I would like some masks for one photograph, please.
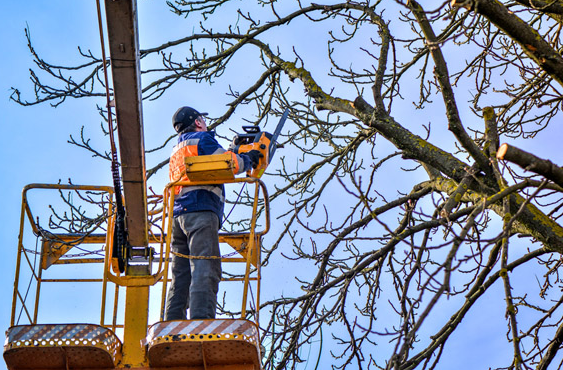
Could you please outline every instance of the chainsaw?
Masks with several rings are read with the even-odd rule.
[[[260,128],[256,126],[243,126],[242,128],[244,132],[243,134],[237,134],[229,147],[229,150],[237,154],[243,154],[253,150],[258,150],[262,155],[257,166],[248,172],[248,176],[256,178],[260,178],[270,163],[278,146],[277,140],[286,121],[290,110],[286,108],[273,134],[266,132],[260,131]]]

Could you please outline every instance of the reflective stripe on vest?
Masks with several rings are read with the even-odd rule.
[[[181,191],[179,193],[180,197],[181,196],[188,193],[189,192],[197,190],[205,190],[211,192],[220,198],[221,202],[223,203],[225,202],[225,198],[222,191],[222,187],[218,186],[208,185],[193,185],[195,186],[190,186],[182,187]]]

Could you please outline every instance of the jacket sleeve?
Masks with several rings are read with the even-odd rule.
[[[217,141],[212,135],[203,135],[199,141],[198,146],[198,155],[205,155],[222,154],[227,152]],[[251,159],[246,154],[234,154],[235,159],[237,162],[238,171],[235,173],[238,174],[243,173],[252,169]]]

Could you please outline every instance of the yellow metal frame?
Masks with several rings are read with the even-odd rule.
[[[20,218],[20,225],[18,239],[18,246],[14,286],[10,324],[12,327],[15,323],[15,318],[18,299],[29,320],[29,324],[37,324],[38,309],[41,286],[41,282],[64,282],[68,281],[79,282],[87,282],[98,281],[104,283],[104,293],[106,283],[105,279],[42,279],[42,271],[47,268],[52,264],[62,262],[58,259],[63,255],[52,256],[42,253],[41,262],[37,272],[35,271],[24,247],[23,243],[26,220],[26,215],[32,231],[37,236],[40,232],[39,227],[35,222],[31,208],[28,202],[28,192],[37,189],[92,191],[104,192],[113,198],[113,188],[106,186],[90,186],[74,185],[52,184],[30,184],[25,186],[22,192],[22,202]],[[19,291],[19,281],[22,264],[22,255],[26,259],[32,275],[36,282],[36,291],[34,303],[33,316],[29,311],[23,298]],[[81,263],[102,262],[102,259],[79,258],[74,260],[70,263]],[[81,243],[96,243],[100,242],[99,237],[95,236],[90,238],[87,236],[81,240]],[[113,205],[109,203],[108,213],[112,213],[113,209]],[[58,238],[65,239],[64,235],[57,235]],[[105,302],[105,296],[103,296],[101,301]],[[44,251],[45,245],[41,245]]]
[[[43,231],[34,220],[34,216],[29,201],[29,192],[33,190],[48,189],[48,190],[91,191],[106,193],[109,198],[113,200],[114,192],[112,187],[52,184],[30,184],[23,189],[15,277],[10,326],[16,325],[16,309],[21,308],[27,317],[30,325],[37,325],[41,287],[42,283],[61,282],[98,282],[102,284],[102,292],[99,325],[114,332],[120,328],[124,329],[123,345],[118,356],[113,357],[121,361],[117,367],[144,368],[149,367],[144,347],[139,345],[139,340],[146,336],[148,324],[148,303],[150,287],[159,282],[163,284],[162,289],[161,318],[163,314],[167,288],[170,254],[171,221],[176,187],[194,185],[216,185],[232,183],[247,183],[254,186],[254,200],[252,204],[252,220],[249,232],[219,234],[219,243],[227,243],[239,253],[240,257],[221,258],[223,262],[245,263],[244,276],[239,279],[227,279],[244,282],[241,315],[243,319],[247,316],[249,299],[248,293],[251,282],[255,282],[257,291],[254,303],[256,308],[254,319],[257,327],[259,320],[261,268],[260,259],[261,237],[269,231],[270,221],[268,194],[264,183],[255,177],[235,178],[232,174],[232,164],[225,155],[219,167],[231,166],[229,172],[223,171],[221,175],[211,171],[202,177],[198,173],[190,181],[169,183],[163,193],[162,228],[166,235],[152,235],[151,244],[159,244],[159,257],[155,274],[145,276],[129,276],[112,273],[110,251],[113,245],[114,207],[111,201],[108,206],[108,214],[113,215],[107,219],[107,231],[105,236],[91,235],[52,234],[54,241],[44,237],[41,247],[41,262],[34,268],[33,263],[24,246],[24,234],[29,232],[25,223],[30,223],[31,231],[38,236]],[[43,271],[56,264],[75,264],[78,263],[103,263],[103,277],[99,279],[47,279],[43,278]],[[87,243],[105,244],[105,258],[80,258],[65,259],[64,255],[73,247],[65,244],[79,239],[76,244]],[[36,290],[32,309],[24,299],[19,284],[22,269],[25,264],[26,260],[31,276],[36,281]],[[125,309],[125,320],[123,324],[117,323],[120,286],[126,288]],[[109,282],[115,283],[115,291],[113,299],[113,319],[106,323],[106,316]],[[258,207],[262,199],[264,207],[264,228],[257,232]],[[207,168],[203,162],[191,168],[195,169],[199,165],[205,172]],[[54,341],[54,346],[61,344]]]

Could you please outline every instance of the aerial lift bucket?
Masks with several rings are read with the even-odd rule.
[[[113,218],[108,218],[106,235],[89,235],[51,234],[39,228],[28,203],[27,192],[36,188],[75,191],[93,191],[106,192],[111,199],[114,188],[87,186],[34,184],[27,186],[23,192],[20,230],[11,322],[4,347],[4,358],[9,370],[37,369],[148,369],[181,368],[187,370],[223,369],[234,370],[261,370],[260,337],[258,327],[258,313],[260,294],[260,239],[269,230],[269,208],[266,188],[258,178],[235,178],[226,171],[218,176],[216,171],[209,172],[205,164],[190,165],[192,181],[186,182],[177,182],[167,185],[163,198],[162,224],[167,226],[166,235],[171,235],[171,218],[176,186],[234,183],[247,183],[255,185],[250,232],[219,234],[220,243],[227,243],[238,252],[239,257],[222,257],[223,262],[236,262],[244,264],[243,289],[241,318],[223,318],[211,320],[160,321],[147,328],[141,321],[134,330],[144,334],[139,338],[127,341],[115,333],[131,329],[117,322],[119,287],[153,287],[158,283],[162,283],[161,319],[163,315],[170,253],[170,238],[163,235],[152,235],[151,242],[160,244],[160,258],[153,261],[158,264],[155,274],[146,276],[126,276],[115,272],[109,252],[110,248],[105,248],[105,258],[67,258],[67,252],[79,244],[71,241],[79,239],[81,244],[100,243],[109,246],[113,245]],[[40,287],[46,282],[95,281],[103,284],[100,324],[84,323],[69,324],[38,323]],[[66,266],[79,263],[102,263],[104,273],[102,279],[46,279],[42,273],[53,265]],[[24,224],[30,224],[33,233],[42,238],[41,263],[34,267],[28,250],[23,246]],[[21,265],[30,267],[32,278],[37,282],[33,308],[26,307],[25,294],[19,284]],[[253,322],[247,319],[248,290],[251,282],[255,282],[257,289]],[[112,322],[106,322],[106,301],[111,283],[115,285]],[[256,231],[260,191],[262,191],[265,220],[264,230]],[[22,325],[16,323],[16,307],[18,303],[28,319],[30,324]],[[226,157],[209,156],[213,166],[233,166]],[[140,346],[141,359],[135,363],[128,361],[129,352],[134,346],[135,352]],[[125,304],[125,311],[135,316],[135,308]],[[111,203],[107,214],[113,214]]]
[[[158,322],[150,327],[146,340],[148,362],[151,367],[172,367],[185,366],[202,369],[260,370],[261,364],[260,338],[258,327],[258,311],[254,312],[255,322],[245,319],[249,285],[251,280],[255,280],[257,284],[257,294],[255,307],[259,308],[260,274],[260,239],[269,229],[269,211],[267,191],[263,183],[255,178],[235,178],[232,153],[197,157],[186,157],[183,176],[187,181],[170,183],[165,192],[164,204],[168,209],[168,213],[163,215],[163,219],[171,218],[176,187],[190,185],[207,185],[244,182],[256,183],[250,232],[242,233],[220,234],[219,239],[221,243],[227,243],[243,257],[230,260],[223,257],[223,262],[243,262],[245,266],[241,319],[182,320]],[[258,199],[260,188],[264,196],[266,223],[264,231],[256,232],[256,222],[258,211]],[[166,252],[170,253],[170,240],[166,241]],[[169,221],[167,235],[171,235],[171,225]],[[251,277],[251,269],[256,270],[256,277]],[[162,305],[166,290],[163,289]]]
[[[109,200],[113,195],[113,187],[52,184],[30,184],[23,189],[21,214],[11,320],[11,327],[7,330],[3,356],[9,369],[60,369],[113,368],[120,362],[121,341],[110,328],[95,324],[38,324],[39,301],[41,284],[49,282],[82,282],[88,279],[44,279],[43,272],[52,266],[58,264],[103,263],[104,258],[83,258],[65,259],[65,254],[79,244],[102,244],[107,242],[105,234],[55,234],[40,228],[35,219],[28,201],[28,193],[32,190],[49,189],[58,191],[82,192],[105,194]],[[19,287],[22,264],[31,268],[30,276],[36,283],[33,307],[27,307],[25,300],[26,295]],[[36,265],[31,263],[34,259],[33,252],[24,246],[25,226],[31,227],[31,232],[42,239],[40,255],[40,262]],[[16,308],[17,304],[29,320],[29,325],[17,325],[16,320]],[[112,206],[110,203],[108,213],[112,214]]]

